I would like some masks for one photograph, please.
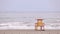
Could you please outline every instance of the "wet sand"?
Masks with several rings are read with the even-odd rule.
[[[60,34],[60,30],[49,30],[41,31],[29,30],[0,30],[0,34]]]

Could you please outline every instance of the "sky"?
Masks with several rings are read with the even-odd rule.
[[[8,11],[9,12],[16,12],[14,11],[21,12],[60,12],[60,1],[59,3],[60,0],[0,0],[0,12],[3,11],[4,12]]]
[[[35,18],[39,18],[42,17],[42,18],[46,18],[46,21],[44,23],[46,22],[46,23],[51,23],[49,19],[47,19],[47,18],[50,18],[51,19],[54,18],[53,20],[50,20],[55,23],[56,21],[59,21],[60,24],[60,0],[0,0],[0,22],[4,22],[5,23],[5,22],[13,22],[14,21],[14,23],[18,21],[19,22],[21,21],[25,23],[25,22],[29,22],[30,23],[31,22],[31,23],[35,23]],[[24,14],[23,12],[25,12]],[[22,13],[21,15],[20,13]],[[55,20],[56,17],[56,20]],[[26,17],[28,17],[26,18]],[[26,21],[24,22],[24,21]],[[51,12],[51,13],[50,13]],[[33,14],[34,13],[34,14]],[[58,18],[58,19],[57,18]],[[58,23],[58,22],[57,22]],[[14,27],[13,27],[14,28]],[[16,28],[17,28],[17,27]]]

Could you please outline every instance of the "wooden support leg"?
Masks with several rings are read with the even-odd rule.
[[[42,30],[42,26],[40,26],[40,30]]]
[[[38,30],[37,27],[38,26],[35,26],[35,30]]]
[[[43,31],[45,31],[44,26],[42,28]]]
[[[40,26],[40,30],[43,31],[44,31],[44,26]]]

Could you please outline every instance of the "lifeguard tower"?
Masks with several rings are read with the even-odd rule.
[[[40,30],[43,31],[44,31],[44,26],[43,19],[37,19],[37,23],[35,23],[35,30],[38,30],[38,27],[40,27]]]

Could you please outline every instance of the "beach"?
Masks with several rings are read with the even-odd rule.
[[[41,31],[29,30],[21,30],[15,29],[17,30],[0,30],[0,34],[60,34],[60,30],[49,30]]]

